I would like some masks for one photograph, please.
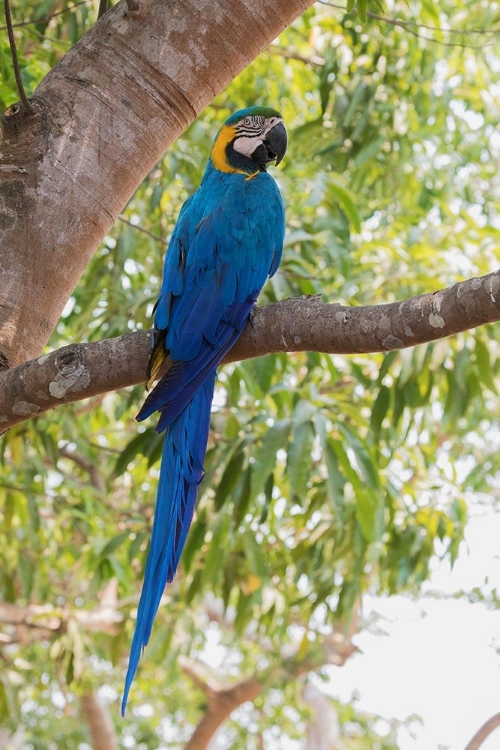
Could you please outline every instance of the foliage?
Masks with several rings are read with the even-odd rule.
[[[1,441],[0,599],[20,605],[51,603],[69,624],[54,632],[32,628],[4,650],[8,666],[0,679],[0,714],[7,729],[23,724],[27,748],[75,747],[89,739],[78,715],[78,694],[96,688],[109,703],[123,745],[141,742],[143,747],[182,747],[203,711],[205,698],[180,669],[178,655],[207,659],[222,681],[257,674],[274,688],[258,701],[259,721],[241,715],[231,721],[220,747],[249,747],[261,732],[278,742],[299,742],[307,713],[294,680],[271,679],[286,650],[303,647],[303,658],[313,658],[315,639],[336,629],[345,633],[364,592],[417,592],[436,556],[455,559],[467,521],[467,492],[488,494],[500,467],[490,436],[498,434],[500,366],[496,327],[398,353],[345,358],[320,354],[276,355],[223,368],[218,381],[203,491],[177,580],[168,589],[133,692],[127,720],[119,719],[117,709],[142,574],[155,495],[160,443],[153,426],[133,422],[144,391],[133,387],[93,403],[73,406],[12,429]],[[498,263],[499,142],[498,38],[499,4],[414,2],[387,4],[386,16],[461,33],[398,26],[369,16],[363,25],[365,10],[380,14],[380,4],[358,3],[359,16],[319,2],[279,37],[188,130],[150,174],[124,210],[123,217],[104,240],[70,300],[49,345],[53,349],[72,341],[100,339],[148,325],[160,281],[165,244],[140,230],[168,239],[181,204],[198,185],[218,123],[240,105],[269,103],[281,109],[291,132],[288,157],[277,173],[286,200],[288,233],[282,267],[261,296],[261,303],[303,294],[321,294],[326,300],[358,305],[400,299],[494,270]],[[25,83],[29,90],[94,21],[90,4],[69,5],[48,0],[33,7],[21,0],[14,5],[15,18],[42,18],[62,9],[64,13],[18,29]],[[117,612],[124,618],[106,633],[83,628],[77,614],[97,607],[104,588],[114,579],[118,585]],[[347,707],[340,711],[345,748],[376,747],[372,726]],[[6,44],[2,41],[0,100],[5,107],[17,99]],[[222,602],[226,626],[207,615],[207,601]],[[4,626],[7,641],[15,630]]]

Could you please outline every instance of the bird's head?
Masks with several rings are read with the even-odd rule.
[[[228,173],[241,173],[251,175],[266,171],[266,165],[273,162],[279,165],[285,154],[287,146],[287,134],[281,114],[272,108],[254,106],[236,112],[225,122],[215,139],[211,154],[212,163],[217,170]]]

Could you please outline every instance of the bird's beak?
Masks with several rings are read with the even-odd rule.
[[[267,155],[267,161],[272,162],[274,160],[277,166],[282,160],[287,150],[287,132],[284,125],[281,121],[273,127],[267,134],[263,143],[266,149]]]

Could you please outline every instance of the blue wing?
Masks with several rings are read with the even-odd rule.
[[[270,176],[265,173],[248,182],[242,175],[220,196],[215,189],[207,202],[201,189],[185,204],[172,238],[167,256],[161,294],[157,305],[155,321],[155,340],[161,363],[168,353],[175,363],[147,398],[137,418],[142,421],[158,409],[161,413],[157,431],[162,431],[190,400],[205,376],[215,367],[241,334],[253,306],[267,277],[274,274],[280,262],[284,233],[284,208],[278,188]]]
[[[174,363],[148,396],[136,419],[143,420],[155,411],[161,412],[157,431],[165,431],[157,499],[150,545],[121,708],[124,714],[130,688],[142,651],[149,639],[154,620],[165,585],[173,579],[192,519],[199,485],[203,476],[203,463],[206,450],[216,367],[243,330],[252,307],[268,275],[273,274],[279,265],[284,234],[284,210],[278,188],[270,176],[264,172],[248,182],[244,176],[219,176],[209,174],[213,179],[204,180],[199,190],[183,207],[168,249],[161,293],[156,309],[151,374],[157,373],[169,353]]]

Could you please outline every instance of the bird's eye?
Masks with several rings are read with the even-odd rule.
[[[246,125],[250,125],[251,123],[251,118],[249,117],[245,117],[243,120],[243,124]]]

